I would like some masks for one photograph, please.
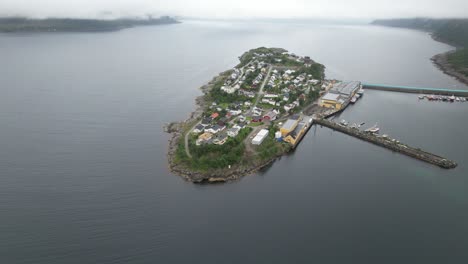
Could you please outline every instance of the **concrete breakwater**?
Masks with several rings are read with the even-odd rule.
[[[375,90],[390,91],[396,92],[415,93],[425,94],[446,95],[450,96],[452,95],[457,96],[468,97],[468,90],[440,89],[442,88],[426,88],[418,87],[400,86],[386,85],[378,84],[369,84],[363,83],[363,89]]]
[[[394,140],[388,138],[380,137],[374,134],[362,131],[356,128],[353,128],[341,125],[323,118],[314,119],[314,123],[327,127],[332,129],[355,137],[373,144],[378,145],[403,154],[440,167],[446,169],[451,169],[456,167],[457,163],[440,156],[421,150],[421,149],[412,147]]]

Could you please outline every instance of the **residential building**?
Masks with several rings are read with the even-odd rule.
[[[212,120],[211,117],[206,117],[201,121],[201,125],[205,127],[210,125]]]
[[[193,130],[192,132],[195,133],[199,133],[203,132],[205,127],[201,124],[198,124]]]
[[[236,137],[238,134],[241,128],[237,126],[235,126],[227,130],[227,135],[231,137]]]
[[[206,133],[201,134],[196,141],[196,145],[198,146],[202,144],[207,142],[212,139],[213,135],[214,134],[208,133],[204,132]]]
[[[252,118],[251,122],[255,123],[258,122],[262,122],[263,118],[261,116],[257,115],[256,116],[252,116]]]
[[[277,113],[274,111],[270,111],[265,115],[264,115],[263,119],[266,120],[272,121],[276,120],[277,116]]]
[[[227,140],[228,136],[224,133],[219,133],[221,134],[216,135],[213,140],[213,143],[217,145],[221,145],[225,144],[225,143]]]

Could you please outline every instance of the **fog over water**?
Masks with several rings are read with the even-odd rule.
[[[351,1],[335,0],[292,0],[287,2],[278,0],[205,0],[192,1],[184,0],[91,0],[70,1],[56,0],[1,0],[0,5],[0,15],[17,15],[39,17],[95,17],[108,18],[126,16],[165,15],[191,17],[216,18],[325,18],[371,19],[378,18],[409,17],[466,17],[466,10],[468,10],[468,2],[463,0],[381,0],[377,1],[369,0],[355,0]]]
[[[429,59],[435,54],[451,50],[450,46],[434,41],[425,32],[370,26],[349,26],[324,24],[248,22],[211,22],[192,20],[176,25],[141,27],[109,33],[66,33],[0,34],[0,234],[0,263],[18,264],[36,263],[309,263],[465,263],[468,259],[468,159],[465,143],[468,103],[450,103],[418,101],[417,95],[367,90],[363,98],[337,118],[372,125],[377,121],[383,132],[406,143],[447,157],[460,163],[455,170],[444,170],[322,127],[313,127],[293,154],[282,158],[261,173],[248,176],[237,182],[217,185],[193,185],[168,172],[166,155],[168,135],[161,130],[165,122],[186,119],[195,107],[194,99],[202,93],[198,88],[220,72],[235,66],[244,51],[261,46],[282,47],[299,55],[309,56],[326,66],[327,77],[378,83],[447,88],[468,89],[433,66]]]

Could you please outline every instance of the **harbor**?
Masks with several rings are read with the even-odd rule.
[[[314,123],[343,133],[374,144],[405,155],[417,159],[440,167],[446,169],[452,169],[457,167],[457,162],[448,159],[408,145],[400,142],[385,135],[380,137],[378,134],[379,130],[377,126],[371,128],[364,131],[360,130],[358,127],[350,126],[344,123],[338,123],[319,117],[314,118]]]

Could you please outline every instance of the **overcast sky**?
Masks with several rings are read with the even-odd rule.
[[[104,17],[139,16],[147,14],[207,18],[335,18],[343,19],[356,18],[370,19],[375,18],[410,17],[420,16],[429,17],[466,17],[468,13],[468,0],[0,0],[0,16],[64,17]]]

